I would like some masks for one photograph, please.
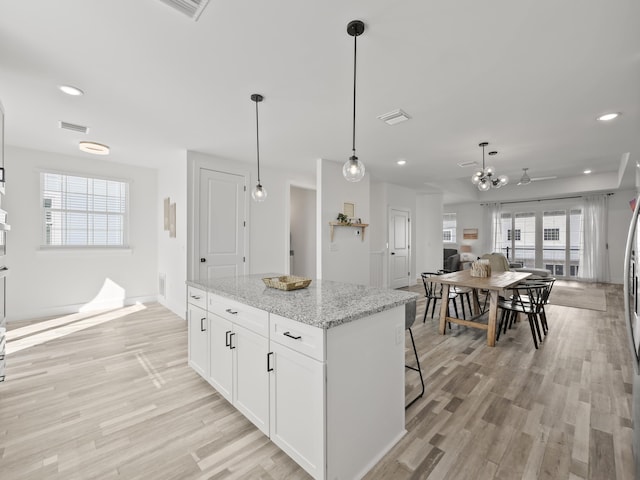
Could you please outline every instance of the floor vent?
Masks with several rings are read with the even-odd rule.
[[[76,132],[85,134],[88,133],[89,129],[88,127],[80,125],[74,124],[68,122],[60,121],[58,126],[62,129],[64,129]]]
[[[159,296],[166,298],[166,274],[162,273],[159,273],[159,279],[158,288]]]
[[[197,21],[202,12],[207,5],[210,0],[159,0],[163,3],[170,6],[186,15],[191,18],[195,21]]]

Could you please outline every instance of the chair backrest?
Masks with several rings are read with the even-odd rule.
[[[409,329],[413,324],[415,320],[416,316],[416,302],[415,300],[406,304],[405,305],[405,329]]]
[[[512,306],[524,312],[538,313],[543,305],[543,299],[546,286],[539,283],[529,283],[523,282],[509,289],[512,293],[511,300]]]
[[[437,272],[422,272],[421,276],[425,290],[425,297],[430,298],[441,298],[442,285],[431,280],[431,277],[441,275]]]
[[[538,285],[543,288],[541,301],[542,305],[548,303],[550,294],[553,286],[557,278],[551,277],[543,277],[541,278],[529,279],[524,283],[532,285]]]
[[[505,272],[510,270],[509,263],[506,257],[501,253],[491,253],[482,255],[481,259],[488,259],[490,264],[492,273],[496,273]]]

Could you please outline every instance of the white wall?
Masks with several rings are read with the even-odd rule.
[[[455,213],[457,226],[456,233],[456,242],[453,244],[445,244],[444,247],[449,248],[455,248],[459,250],[461,245],[468,245],[472,247],[472,253],[475,258],[487,253],[485,245],[490,232],[486,229],[484,209],[479,203],[464,203],[462,204],[447,205],[443,206],[443,213]],[[478,229],[478,240],[463,239],[463,229]]]
[[[359,182],[347,182],[342,175],[342,164],[326,160],[318,160],[318,193],[320,200],[320,214],[318,220],[318,227],[321,257],[321,267],[317,273],[322,279],[369,285],[370,279],[370,265],[369,261],[370,243],[367,231],[364,236],[356,236],[356,228],[348,227],[335,227],[334,232],[334,241],[331,243],[329,222],[336,220],[337,215],[343,211],[343,203],[348,202],[355,204],[355,217],[361,218],[364,223],[370,223],[371,214],[369,201],[370,197],[369,175]]]
[[[194,190],[192,185],[194,170],[201,167],[239,175],[247,176],[247,205],[248,273],[283,273],[287,271],[289,263],[289,249],[290,185],[315,185],[314,179],[307,176],[269,168],[261,164],[261,182],[268,194],[266,201],[258,204],[252,200],[250,192],[255,184],[255,165],[236,162],[189,150],[187,154],[187,188],[189,196],[189,203],[193,202]],[[187,247],[187,259],[191,258],[192,243],[189,239]],[[192,264],[187,271],[187,278],[194,278],[191,272]],[[193,223],[192,210],[189,210],[189,220]],[[193,235],[189,230],[189,238]]]
[[[7,285],[7,318],[12,320],[70,313],[93,306],[115,306],[134,302],[155,300],[157,293],[157,170],[129,166],[82,156],[74,157],[8,146],[5,151],[6,157],[7,184],[4,208],[8,213],[8,220],[13,229],[8,234],[6,263],[10,270]],[[95,249],[41,250],[40,169],[126,180],[130,182],[129,250]]]
[[[421,272],[434,272],[442,268],[443,260],[442,225],[442,215],[443,211],[442,202],[442,194],[418,194],[416,202],[416,242],[414,250],[416,254],[416,275],[418,279]]]
[[[290,249],[294,251],[293,264],[291,274],[312,278],[316,278],[316,196],[315,190],[301,188],[291,186],[290,220],[290,237],[291,241],[290,245]]]
[[[182,318],[186,318],[186,291],[185,283],[187,276],[187,227],[188,221],[187,198],[187,167],[186,154],[181,154],[172,164],[163,166],[158,169],[158,184],[156,204],[158,208],[155,229],[158,239],[157,272],[165,275],[165,285],[166,297],[158,296],[158,301]],[[171,238],[168,231],[164,231],[164,220],[163,201],[168,197],[176,206],[176,238]]]

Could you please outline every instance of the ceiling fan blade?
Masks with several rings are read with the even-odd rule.
[[[556,176],[548,176],[544,177],[535,177],[531,178],[531,181],[540,181],[556,179],[558,177]]]

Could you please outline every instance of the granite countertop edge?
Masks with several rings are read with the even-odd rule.
[[[215,280],[204,283],[196,281],[186,281],[187,285],[248,305],[252,307],[322,329],[328,329],[381,312],[395,308],[417,300],[419,294],[412,292],[386,289],[322,280],[314,280],[311,286],[301,290],[286,291],[265,287],[261,277],[278,275],[262,274],[247,276],[238,283],[228,279]],[[343,295],[334,299],[332,295],[344,290],[365,291],[368,298],[360,301],[355,295],[351,301]],[[319,291],[320,302],[314,294]],[[228,287],[230,283],[234,283],[233,288]],[[335,300],[337,304],[331,304]]]

